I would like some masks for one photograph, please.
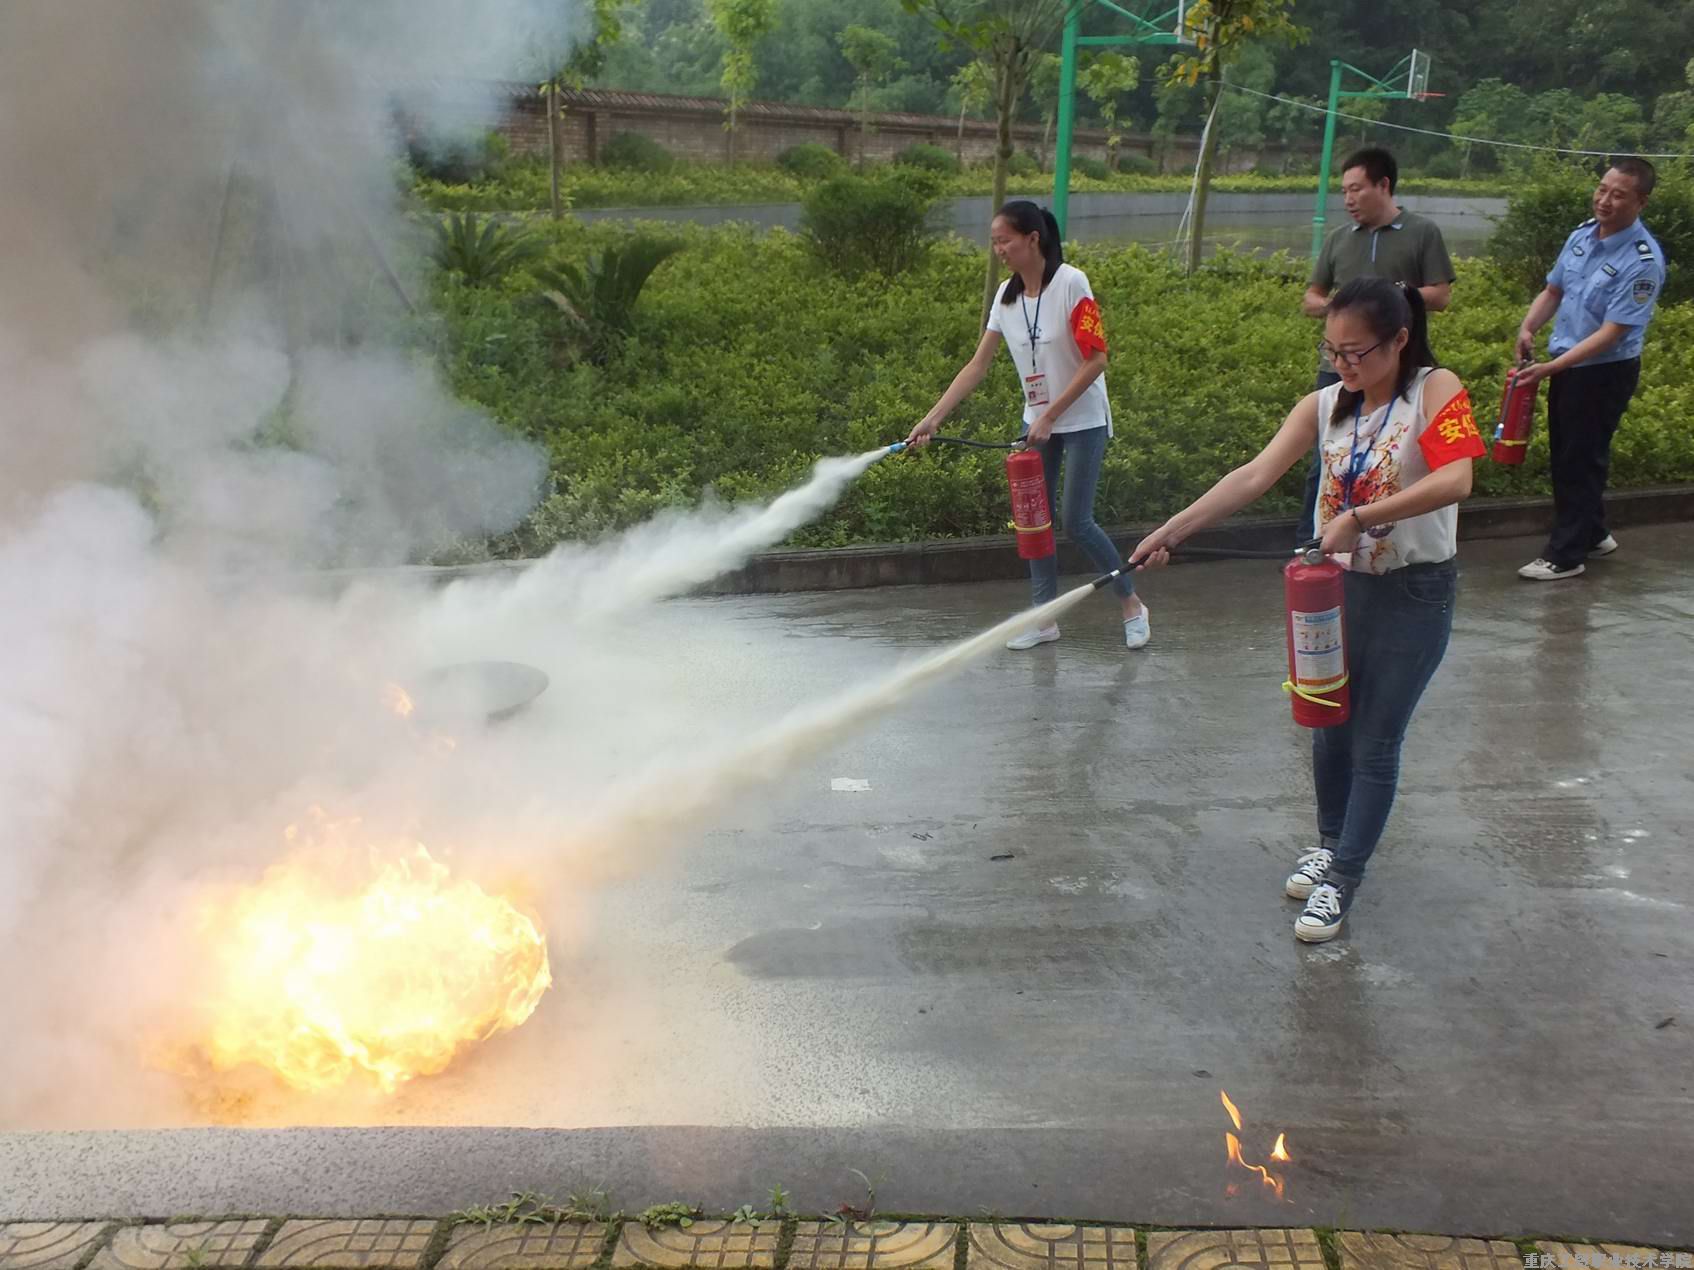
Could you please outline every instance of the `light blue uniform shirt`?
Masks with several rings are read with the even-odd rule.
[[[1569,236],[1545,282],[1563,292],[1549,345],[1551,357],[1562,355],[1597,331],[1605,321],[1623,324],[1627,331],[1616,345],[1578,365],[1597,365],[1640,357],[1647,327],[1665,280],[1664,254],[1639,217],[1630,227],[1602,239],[1595,221],[1587,221]]]

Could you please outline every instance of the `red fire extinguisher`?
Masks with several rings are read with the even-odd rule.
[[[1343,578],[1345,571],[1314,548],[1298,555],[1284,568],[1288,671],[1284,688],[1290,695],[1295,723],[1311,728],[1334,726],[1346,722],[1350,711],[1347,668]]]
[[[1012,527],[1015,531],[1020,558],[1028,560],[1041,559],[1055,554],[1055,540],[1045,486],[1043,457],[1033,449],[1020,449],[1009,454],[1006,463],[1012,510]]]
[[[1524,461],[1532,430],[1539,385],[1539,381],[1525,385],[1518,384],[1518,370],[1514,369],[1507,373],[1497,426],[1494,434],[1491,455],[1494,462],[1507,465],[1521,465]]]

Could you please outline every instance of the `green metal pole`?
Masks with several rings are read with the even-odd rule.
[[[1331,59],[1331,77],[1314,218],[1312,255],[1315,260],[1321,250],[1325,233],[1326,211],[1331,169],[1331,158],[1334,142],[1336,115],[1342,72],[1342,62],[1338,59]]]
[[[1062,237],[1066,234],[1068,226],[1068,206],[1074,114],[1077,44],[1082,4],[1073,4],[1070,8],[1063,28],[1057,133],[1057,147],[1054,166],[1053,212]]]

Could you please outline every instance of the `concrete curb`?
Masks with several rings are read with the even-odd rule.
[[[748,594],[840,590],[899,585],[926,585],[1018,579],[1028,575],[1009,534],[984,537],[820,550],[779,550],[758,554],[745,566],[700,588],[702,594]],[[1553,500],[1544,497],[1472,499],[1460,510],[1459,538],[1469,540],[1539,535],[1548,530]],[[1694,484],[1622,491],[1607,495],[1608,517],[1614,528],[1694,520]],[[1238,519],[1193,537],[1190,546],[1255,551],[1280,551],[1293,546],[1295,522],[1289,518]],[[462,566],[418,567],[404,571],[441,583],[520,570],[534,562],[523,559]],[[1063,574],[1093,574],[1093,564],[1072,544],[1060,542],[1060,567]],[[1154,525],[1118,527],[1109,534],[1125,556]]]

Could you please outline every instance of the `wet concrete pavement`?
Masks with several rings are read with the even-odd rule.
[[[1529,585],[1513,576],[1536,542],[1468,543],[1453,645],[1407,737],[1399,805],[1344,935],[1324,947],[1297,945],[1281,879],[1313,832],[1307,736],[1291,724],[1283,694],[1280,581],[1274,564],[1246,562],[1180,567],[1146,581],[1155,642],[1129,655],[1104,599],[1071,615],[1059,644],[990,658],[784,778],[776,793],[720,815],[671,869],[606,885],[536,1020],[370,1127],[0,1135],[0,1217],[249,1211],[339,1214],[442,1211],[519,1190],[608,1185],[625,1209],[682,1197],[727,1211],[783,1182],[803,1211],[861,1198],[851,1168],[879,1178],[884,1210],[1194,1225],[1329,1224],[1486,1235],[1557,1233],[1694,1245],[1694,854],[1693,526],[1639,530],[1583,580]],[[688,677],[690,645],[713,650],[693,680],[700,703],[775,711],[989,624],[1024,601],[1018,584],[679,601],[654,617]],[[1226,1165],[1221,1087],[1244,1111],[1243,1151],[1257,1162],[1286,1130],[1288,1202],[1279,1204]],[[727,648],[741,650],[735,674],[705,674]],[[836,777],[870,782],[867,792],[833,792]]]

